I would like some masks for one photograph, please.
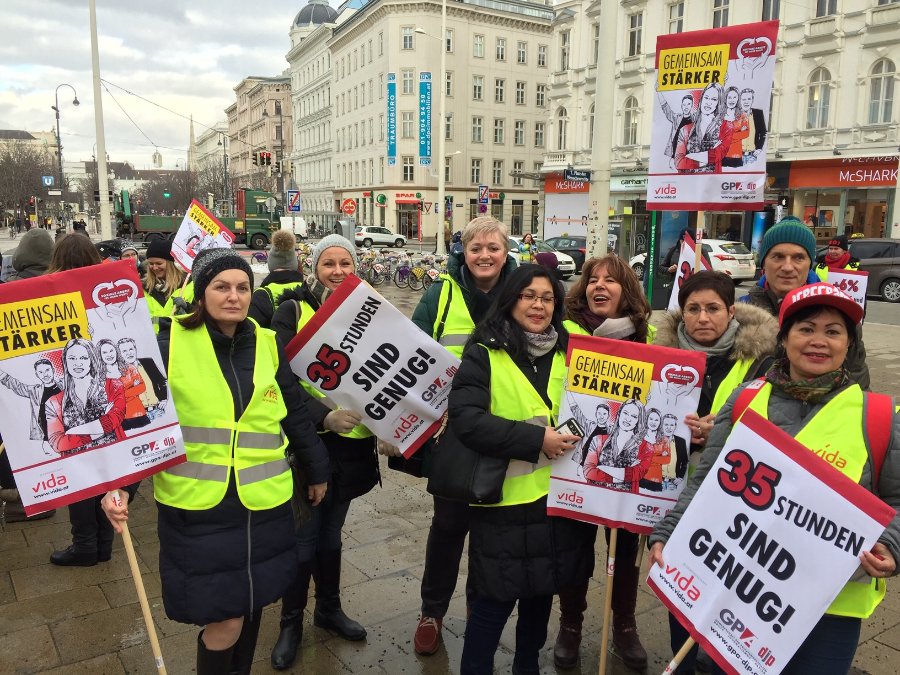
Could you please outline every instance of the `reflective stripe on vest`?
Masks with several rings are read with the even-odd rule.
[[[716,390],[710,412],[711,414],[716,415],[736,388],[742,383],[754,362],[751,360],[738,360],[731,368]]]
[[[491,367],[491,414],[510,420],[521,421],[541,427],[552,425],[557,418],[565,374],[565,355],[557,350],[554,356],[547,388],[547,397],[553,403],[550,409],[506,351],[502,349],[488,349]],[[489,508],[531,503],[548,494],[550,477],[550,460],[540,451],[538,463],[532,463],[519,460],[510,460],[502,487],[502,499],[499,503],[490,505],[478,505]]]
[[[166,505],[189,510],[208,509],[220,503],[227,491],[231,468],[235,468],[238,497],[248,509],[259,510],[273,508],[289,500],[293,490],[291,471],[285,457],[287,442],[282,433],[281,424],[287,413],[275,376],[279,364],[274,332],[257,327],[252,396],[240,419],[234,421],[234,405],[231,391],[220,369],[208,330],[204,327],[188,330],[176,319],[172,324],[169,360],[169,384],[181,424],[187,455],[186,462],[154,476],[154,493],[157,500]]]
[[[297,326],[298,333],[314,315],[315,311],[306,301],[298,301],[299,309],[299,318]],[[323,402],[327,402],[328,406],[333,408],[337,407],[328,398],[309,383],[301,379],[299,384],[314,398],[319,399]],[[348,433],[338,434],[348,438],[370,438],[373,434],[364,425],[358,424]],[[331,433],[335,433],[328,431],[320,432],[320,434]]]
[[[441,345],[458,358],[461,358],[464,347],[475,328],[467,307],[461,286],[447,274],[441,274],[442,285],[437,310],[437,314],[433,328],[432,335]],[[451,293],[451,287],[453,295],[441,335],[437,336],[438,327],[443,316]]]
[[[859,385],[852,385],[829,401],[802,429],[794,438],[821,457],[834,454],[836,459],[828,464],[858,483],[870,455],[864,430],[865,410],[865,396]],[[884,580],[872,578],[867,582],[848,582],[826,611],[827,614],[865,619],[869,617],[885,597],[886,587]],[[748,407],[766,418],[772,385],[767,382],[759,389]],[[823,442],[827,446],[816,450]]]

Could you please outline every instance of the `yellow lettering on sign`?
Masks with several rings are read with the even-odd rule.
[[[685,48],[675,48],[661,51],[659,57],[659,67],[657,73],[657,91],[667,91],[689,89],[701,89],[713,82],[724,84],[727,70],[730,44],[720,44]]]
[[[78,291],[58,295],[4,304],[0,313],[0,360],[63,347],[70,340],[76,338],[90,338],[86,313],[82,297]]]
[[[653,364],[641,361],[613,356],[574,348],[569,365],[567,389],[572,392],[604,397],[612,400],[623,401],[633,398],[646,404],[653,372]]]

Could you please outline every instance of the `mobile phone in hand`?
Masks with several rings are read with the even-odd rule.
[[[581,438],[585,436],[584,430],[575,418],[570,418],[556,427],[555,430],[561,433],[565,433],[577,436]]]

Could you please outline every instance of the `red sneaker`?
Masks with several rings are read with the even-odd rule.
[[[422,616],[419,621],[415,632],[414,641],[414,648],[416,653],[422,655],[431,655],[438,651],[441,641],[442,618]]]

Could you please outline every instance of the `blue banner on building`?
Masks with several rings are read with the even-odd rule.
[[[397,149],[396,118],[396,74],[391,72],[387,74],[387,162],[388,166],[396,165]]]
[[[424,166],[430,166],[432,162],[432,73],[425,71],[420,73],[419,94],[419,165]]]

